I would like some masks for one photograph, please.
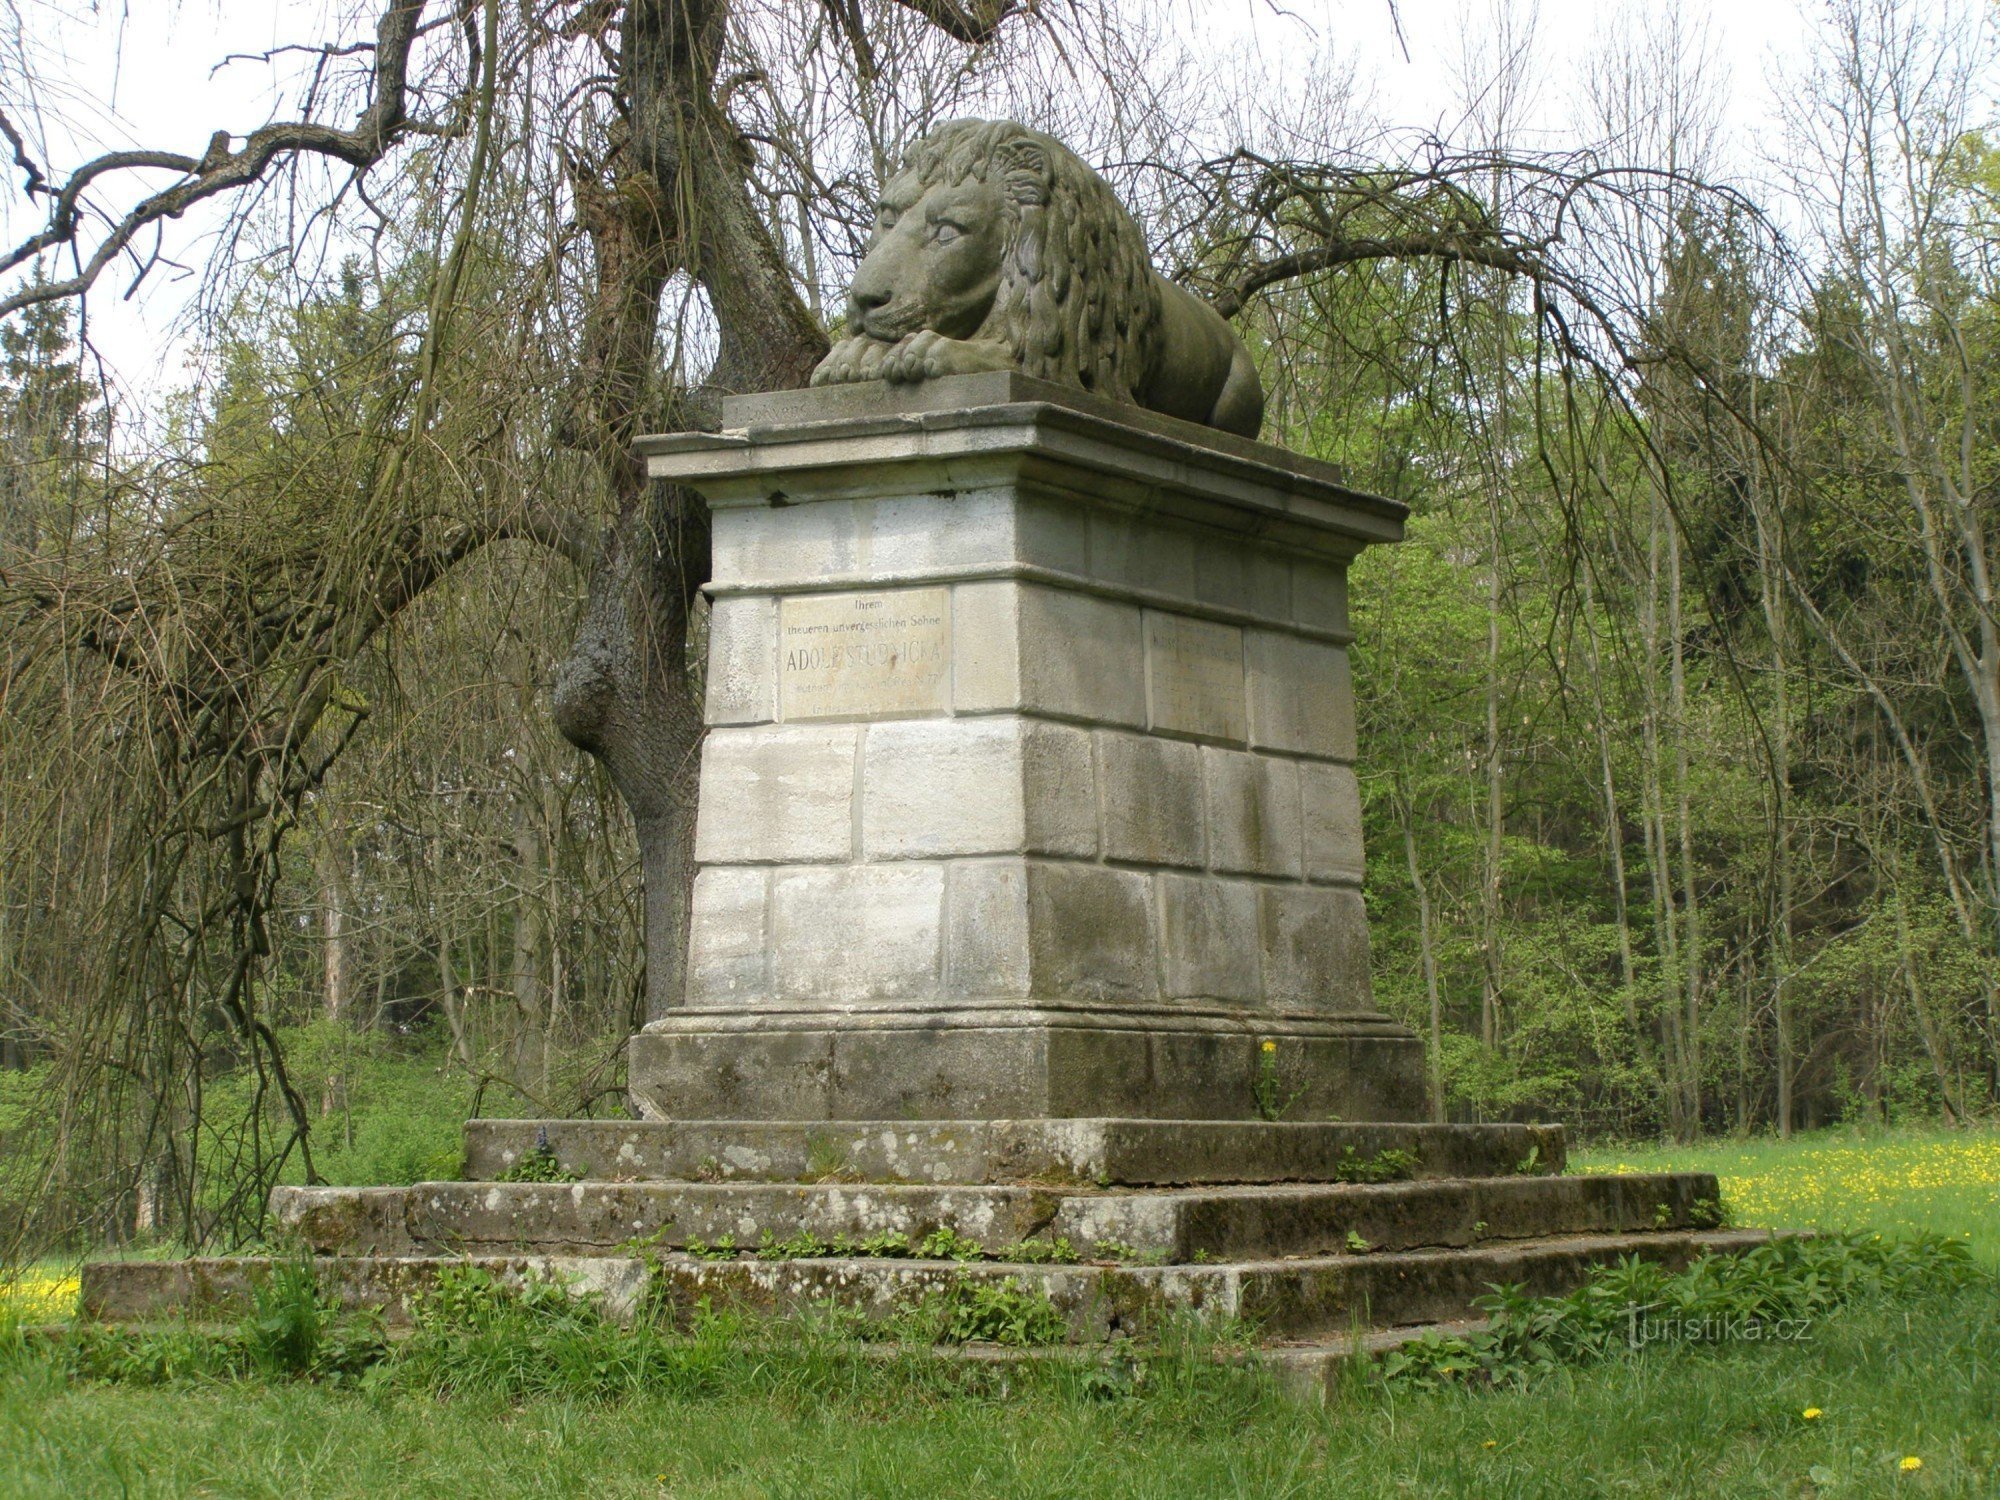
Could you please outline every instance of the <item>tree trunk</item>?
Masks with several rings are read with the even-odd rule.
[[[569,399],[568,433],[606,483],[618,516],[597,545],[578,633],[556,679],[553,705],[559,731],[600,760],[633,817],[645,887],[646,1013],[655,1018],[682,1001],[702,711],[690,676],[689,633],[697,592],[709,575],[709,527],[706,506],[693,491],[649,484],[629,452],[644,424],[705,425],[717,394],[802,386],[828,346],[824,330],[803,305],[792,276],[747,190],[747,150],[714,100],[727,0],[630,0],[620,32],[618,92],[631,101],[628,148],[617,153],[612,183],[579,173],[578,215],[591,239],[598,275],[586,316],[583,369]],[[664,392],[654,363],[662,291],[676,270],[692,276],[707,296],[718,327],[718,358],[703,392]]]

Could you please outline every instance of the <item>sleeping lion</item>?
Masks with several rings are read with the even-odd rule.
[[[1053,138],[1014,123],[967,120],[946,124],[912,145],[901,168],[882,190],[874,233],[849,291],[847,331],[811,376],[814,386],[879,379],[909,383],[949,374],[1014,369],[1233,433],[1256,437],[1265,404],[1258,372],[1241,341],[1218,312],[1152,270],[1141,230],[1099,175]]]

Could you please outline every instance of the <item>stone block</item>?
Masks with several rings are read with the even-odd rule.
[[[1178,1121],[1256,1120],[1261,1040],[1276,1039],[1292,1120],[1418,1121],[1428,1115],[1422,1043],[1386,1018],[1247,1013],[1212,1019],[1171,1003],[1118,1008],[1130,1023],[1113,1025],[1074,1004],[1040,1010],[1032,1004],[974,1014],[949,1004],[860,1011],[802,1011],[793,1030],[775,1012],[738,1018],[726,1013],[675,1012],[632,1039],[629,1068],[632,1100],[645,1119],[685,1121],[1072,1121],[1089,1116]],[[1158,1163],[1162,1182],[1187,1180],[1178,1161]],[[1214,1169],[1228,1179],[1236,1159],[1217,1156]]]
[[[912,721],[876,724],[867,731],[863,751],[862,849],[872,859],[1034,852],[1087,855],[1096,851],[1096,817],[1089,731],[1070,726],[1003,718]]]
[[[1346,634],[1349,630],[1347,575],[1343,567],[1297,559],[1292,564],[1291,595],[1291,616],[1299,625]]]
[[[1313,762],[1299,763],[1305,847],[1305,872],[1307,879],[1360,883],[1365,875],[1362,807],[1356,774],[1350,766]]]
[[[1243,630],[1237,627],[1166,612],[1148,610],[1145,615],[1146,663],[1150,725],[1159,730],[1242,744],[1246,728]]]
[[[706,722],[711,725],[738,725],[771,722],[776,716],[777,601],[767,596],[724,596],[713,601],[710,612],[706,691]]]
[[[1089,521],[1091,574],[1104,581],[1188,599],[1194,595],[1196,539],[1192,532],[1165,527],[1126,512],[1093,509]]]
[[[1251,630],[1247,638],[1250,743],[1255,747],[1350,761],[1355,757],[1354,707],[1346,648],[1278,632]]]
[[[694,883],[688,970],[688,999],[695,1004],[725,1003],[765,996],[770,989],[769,962],[771,942],[769,900],[770,871],[766,868],[718,866],[701,870]]]
[[[948,867],[945,928],[945,989],[948,995],[967,998],[1024,997],[1030,993],[1032,983],[1028,912],[1028,866],[1020,860],[960,861]]]
[[[695,857],[704,864],[842,861],[852,854],[852,807],[857,730],[853,725],[717,728],[710,731],[703,748]]]
[[[1036,994],[1088,1001],[1133,1001],[1154,999],[1158,994],[1153,912],[1149,876],[1095,865],[1037,862],[1029,867],[1029,922],[1033,987]]]
[[[1270,618],[1291,618],[1292,565],[1284,555],[1230,536],[1196,548],[1195,561],[1195,598],[1201,602]]]
[[[1108,859],[1199,868],[1205,862],[1201,750],[1196,744],[1102,730],[1096,735],[1103,821],[1103,851]]]
[[[1260,889],[1264,997],[1267,1005],[1339,1012],[1367,1009],[1372,997],[1368,966],[1368,941],[1361,893],[1341,888],[1298,886],[1267,886]]]
[[[897,864],[778,871],[773,882],[775,991],[783,999],[844,1003],[934,995],[939,984],[944,871],[938,864]]]
[[[1090,571],[1089,551],[1090,525],[1086,514],[1068,493],[1048,493],[1029,483],[1020,488],[1015,519],[1016,560],[1022,564],[1082,576]]]
[[[883,578],[914,575],[1012,559],[1014,528],[1012,494],[1005,490],[989,489],[943,494],[924,494],[876,499],[822,499],[810,504],[783,506],[720,506],[713,511],[711,550],[713,580],[721,585],[781,586],[849,576]]]
[[[1254,1004],[1261,994],[1257,892],[1253,885],[1204,877],[1163,873],[1157,877],[1160,911],[1160,936],[1164,993],[1170,999],[1198,998]]]
[[[1021,704],[1020,587],[1009,579],[962,584],[953,589],[953,707],[962,714],[1017,708]]]
[[[1018,704],[997,705],[1089,721],[1138,727],[1145,725],[1145,678],[1140,609],[1080,592],[1022,585],[1019,590],[1020,640],[1020,696]]]
[[[1202,747],[1210,868],[1223,872],[1299,878],[1302,872],[1299,778],[1296,763],[1281,758],[1213,747]]]

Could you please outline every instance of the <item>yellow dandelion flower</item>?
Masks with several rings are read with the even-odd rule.
[[[1277,1043],[1273,1040],[1268,1040],[1262,1041],[1262,1051],[1267,1054],[1274,1053],[1277,1049]]]
[[[1802,1413],[1802,1417],[1806,1420],[1810,1421],[1819,1419],[1823,1414],[1822,1408],[1814,1407],[1805,1408]]]
[[[1914,1472],[1923,1468],[1923,1462],[1920,1457],[1912,1455],[1905,1457],[1900,1461],[1899,1468],[1902,1472]]]
[[[1483,1444],[1484,1449],[1493,1449],[1497,1447],[1497,1440],[1492,1440],[1488,1439]]]

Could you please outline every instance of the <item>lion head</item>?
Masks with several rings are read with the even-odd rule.
[[[847,336],[815,374],[815,383],[871,378],[889,350],[927,333],[965,348],[990,350],[993,363],[1137,404],[1158,360],[1162,286],[1151,270],[1143,233],[1101,177],[1059,141],[1016,123],[966,120],[946,124],[915,143],[881,193],[877,222],[849,293]]]

